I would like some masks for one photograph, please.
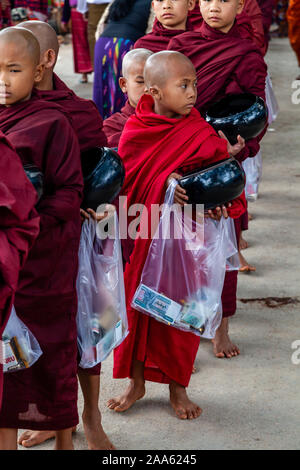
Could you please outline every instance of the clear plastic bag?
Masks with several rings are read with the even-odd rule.
[[[244,170],[246,174],[246,181],[245,192],[247,200],[251,202],[256,201],[258,197],[259,185],[261,179],[262,173],[262,156],[260,150],[257,155],[252,158],[248,158],[242,163]]]
[[[14,372],[31,367],[40,357],[42,355],[42,351],[35,337],[24,323],[18,317],[14,308],[13,307],[7,324],[2,336],[3,360],[3,372]]]
[[[200,223],[192,219],[188,221],[184,218],[180,207],[174,208],[170,218],[170,208],[173,204],[175,187],[177,183],[174,179],[168,188],[164,202],[164,206],[157,230],[151,244],[141,277],[141,281],[132,301],[132,306],[139,311],[178,329],[191,332],[205,338],[214,338],[216,330],[219,326],[222,318],[221,297],[224,281],[227,255],[232,254],[228,248],[226,231],[224,227],[224,220],[218,222],[205,218]],[[199,237],[191,244],[189,229],[186,231],[187,226],[191,227],[193,232],[203,234],[203,238]],[[162,236],[167,226],[173,236],[169,237]],[[181,237],[176,238],[175,233],[181,233]]]
[[[224,239],[226,258],[226,271],[239,270],[240,266],[238,248],[235,229],[234,220],[229,217],[228,219],[221,220],[224,227],[225,233]]]
[[[113,229],[114,233],[111,238],[102,239],[98,230],[97,223],[93,220],[83,222],[79,252],[79,268],[77,280],[78,310],[77,318],[78,340],[78,346],[81,359],[79,365],[83,368],[91,368],[104,360],[114,348],[120,344],[128,334],[128,325],[126,309],[124,284],[122,260],[118,221],[115,210],[113,216]]]
[[[279,107],[275,94],[273,90],[272,82],[270,77],[267,73],[265,92],[266,96],[266,102],[268,110],[268,123],[270,124],[274,121],[275,121],[278,115],[279,111]]]

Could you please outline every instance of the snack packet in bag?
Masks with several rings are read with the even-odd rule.
[[[119,345],[128,334],[128,327],[125,298],[122,259],[117,214],[115,210],[110,218],[113,234],[105,234],[97,231],[97,222],[91,220],[83,222],[79,251],[79,267],[77,281],[78,309],[77,319],[78,339],[78,347],[81,358],[79,366],[83,368],[90,368],[103,361],[115,347]]]
[[[228,240],[223,219],[219,222],[203,217],[198,220],[184,213],[180,206],[173,204],[175,190],[177,183],[174,179],[170,185],[166,193],[164,204],[158,227],[152,241],[141,277],[140,285],[137,289],[132,301],[133,308],[173,327],[207,338],[214,338],[216,330],[219,326],[222,318],[221,297],[226,267],[226,259],[228,252],[225,247]]]
[[[42,354],[42,351],[35,337],[25,324],[21,321],[17,315],[14,306],[7,324],[2,336],[3,366],[3,372],[6,373],[26,369],[30,367],[39,359]]]

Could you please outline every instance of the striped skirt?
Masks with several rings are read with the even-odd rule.
[[[87,22],[84,18],[82,14],[75,9],[73,7],[71,11],[72,29],[72,38],[74,59],[74,63],[75,73],[89,73],[93,71],[90,56],[87,34]]]
[[[96,43],[95,49],[94,66],[94,78],[93,99],[96,104],[101,115],[105,119],[109,117],[116,112],[120,111],[126,102],[126,98],[119,86],[119,79],[121,75],[123,58],[126,53],[133,48],[134,42],[128,39],[120,38],[112,38],[100,37]]]

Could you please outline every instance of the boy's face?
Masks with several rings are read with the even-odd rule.
[[[144,94],[145,90],[144,75],[144,71],[145,61],[138,60],[140,61],[133,62],[128,70],[127,77],[121,77],[119,81],[120,87],[123,92],[127,94],[129,102],[132,107],[136,108],[138,102],[142,95]]]
[[[165,28],[170,29],[185,29],[187,20],[188,12],[194,8],[195,4],[195,0],[153,0],[152,5],[155,15],[157,19]]]
[[[229,32],[234,23],[237,14],[241,13],[243,9],[244,4],[244,0],[200,0],[200,10],[204,20],[209,26],[220,31],[225,33]]]
[[[191,65],[181,63],[183,62],[172,61],[168,66],[169,73],[167,78],[164,82],[162,86],[150,88],[150,92],[155,100],[155,112],[166,116],[170,118],[180,118],[178,117],[189,115],[196,102],[197,96],[197,82],[195,68]]]
[[[27,48],[19,44],[12,42],[4,41],[0,41],[0,104],[7,106],[10,106],[16,103],[26,101],[30,99],[33,87],[35,81],[39,82],[42,76],[42,69],[40,66],[36,66]]]

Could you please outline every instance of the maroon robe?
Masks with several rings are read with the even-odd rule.
[[[39,232],[39,218],[34,208],[37,198],[36,192],[24,172],[20,159],[13,148],[4,135],[0,132],[0,238],[0,338],[1,338],[10,314],[11,309],[14,299],[14,295],[17,288],[19,273],[27,258],[28,252]],[[1,410],[3,380],[2,367],[2,361],[0,360],[0,408]],[[2,349],[0,349],[0,359],[2,356]],[[0,342],[0,348],[2,348],[1,340]]]
[[[56,74],[53,74],[53,80],[54,90],[37,90],[38,95],[41,99],[61,105],[71,118],[74,129],[79,141],[80,151],[83,152],[94,147],[101,147],[106,145],[107,141],[104,133],[103,132],[103,121],[94,102],[91,100],[84,99],[79,97],[71,90],[65,84]]]
[[[53,74],[53,80],[54,90],[38,90],[38,95],[41,99],[59,104],[61,105],[68,114],[71,120],[80,145],[81,157],[84,158],[84,152],[95,147],[102,147],[107,145],[107,140],[103,130],[103,121],[100,115],[97,107],[93,101],[85,99],[79,97],[71,90],[67,86],[56,74]],[[94,368],[84,369],[85,372],[94,375],[99,375],[101,366],[99,365]]]
[[[193,63],[196,69],[198,83],[197,87],[198,95],[196,107],[200,112],[205,112],[210,105],[231,93],[235,94],[247,92],[255,94],[265,99],[265,84],[267,68],[260,51],[253,42],[242,38],[239,32],[237,22],[227,34],[212,28],[203,22],[198,32],[187,32],[173,39],[167,48],[184,53]],[[233,315],[236,311],[237,271],[226,272],[222,299],[223,303],[223,313],[224,317]],[[249,157],[254,157],[259,151],[259,141],[262,135],[247,142],[245,147],[236,157],[240,162]],[[239,240],[242,219],[235,224],[237,241]]]
[[[121,135],[123,131],[125,125],[129,117],[135,112],[135,108],[131,106],[128,100],[127,100],[124,107],[121,110],[121,111],[114,114],[105,120],[103,124],[103,130],[106,136],[108,143],[109,148],[118,148]]]
[[[81,227],[80,208],[83,186],[78,140],[69,122],[60,106],[34,98],[10,107],[0,106],[0,128],[7,136],[15,147],[23,163],[34,163],[44,174],[44,193],[37,206],[41,221],[40,233],[20,274],[18,288],[15,299],[16,313],[37,338],[43,352],[41,357],[30,369],[5,374],[3,396],[4,405],[0,414],[0,427],[46,430],[58,430],[72,427],[78,423],[77,402],[77,338],[76,319],[77,307],[76,284],[78,259],[77,258]]]
[[[138,39],[134,45],[134,49],[139,48],[145,48],[155,53],[161,51],[166,50],[171,39],[180,34],[193,29],[192,24],[187,20],[187,26],[185,30],[180,30],[168,29],[163,26],[156,18],[155,20],[152,31],[148,34]]]

